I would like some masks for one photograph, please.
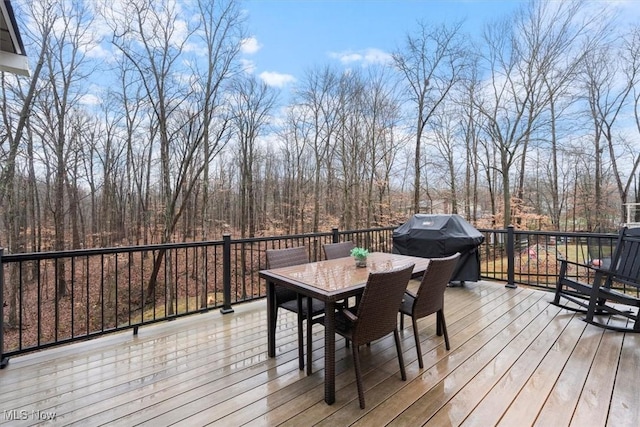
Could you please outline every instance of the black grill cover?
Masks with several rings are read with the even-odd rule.
[[[484,240],[484,236],[468,222],[458,215],[422,214],[416,214],[405,223],[394,230],[393,235],[393,253],[430,258],[448,256],[460,251],[461,256],[452,277],[452,281],[478,281],[480,277],[480,262],[478,248]]]

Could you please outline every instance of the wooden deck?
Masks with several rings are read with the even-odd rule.
[[[435,336],[435,315],[419,321],[425,369],[418,368],[410,321],[401,333],[408,379],[404,383],[400,378],[392,336],[376,342],[361,352],[365,386],[366,410],[359,409],[350,352],[339,339],[337,343],[337,402],[330,406],[324,404],[322,326],[314,325],[314,375],[308,376],[298,370],[294,315],[286,314],[279,318],[277,358],[267,358],[265,300],[235,306],[234,314],[222,315],[217,311],[139,329],[139,336],[123,333],[14,358],[0,374],[0,424],[31,425],[53,416],[53,421],[41,421],[47,425],[172,425],[323,425],[334,426],[419,425],[590,426],[640,426],[640,335],[605,331],[582,321],[580,315],[550,305],[551,294],[526,288],[508,289],[501,284],[482,282],[447,289],[445,308],[452,349],[447,353],[440,337]]]

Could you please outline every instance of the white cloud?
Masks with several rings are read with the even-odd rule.
[[[328,55],[332,58],[338,59],[340,62],[346,65],[356,63],[360,63],[364,66],[375,64],[384,64],[392,62],[392,55],[379,49],[370,48],[365,50],[357,51],[332,52]]]
[[[285,74],[274,72],[265,71],[265,72],[260,73],[259,77],[263,81],[269,86],[282,87],[297,80],[293,76],[289,74]]]
[[[80,97],[79,103],[83,105],[92,106],[100,105],[102,101],[99,97],[93,94],[86,94]]]
[[[94,44],[86,47],[86,55],[89,57],[99,59],[103,59],[107,62],[110,62],[115,56],[114,52],[111,51],[99,44]]]
[[[363,55],[362,55],[358,53],[348,52],[346,52],[341,53],[334,53],[330,54],[330,56],[337,59],[344,64],[350,64],[355,62],[359,62],[363,61]]]
[[[241,52],[245,54],[251,55],[256,53],[261,49],[262,45],[260,45],[258,41],[255,37],[251,36],[253,37],[246,38],[241,41]]]
[[[376,63],[383,64],[392,62],[392,56],[391,54],[378,49],[367,49],[365,52],[364,59],[367,64],[374,64]]]
[[[242,68],[245,73],[251,74],[255,72],[256,66],[254,61],[246,59],[240,59],[240,63]]]

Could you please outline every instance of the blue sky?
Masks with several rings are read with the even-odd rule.
[[[403,42],[405,35],[416,27],[418,20],[436,24],[463,21],[463,29],[471,34],[479,34],[484,24],[516,9],[525,0],[453,0],[449,1],[439,0],[245,0],[243,4],[248,17],[248,31],[252,38],[246,49],[244,56],[255,73],[272,84],[285,86],[301,76],[305,70],[315,66],[336,63],[345,63],[348,58],[352,64],[382,60]]]
[[[247,14],[249,37],[243,56],[248,69],[273,86],[286,87],[302,77],[305,70],[317,66],[340,63],[350,66],[383,60],[396,48],[401,46],[407,33],[415,29],[419,20],[434,24],[463,22],[463,31],[475,38],[479,36],[484,26],[498,18],[503,18],[528,1],[526,0],[244,0],[242,4]],[[605,4],[609,10],[618,10],[626,24],[636,23],[640,18],[640,0],[584,0],[590,2],[596,9]]]

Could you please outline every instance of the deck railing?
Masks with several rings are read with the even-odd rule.
[[[349,240],[372,251],[392,252],[394,227],[344,231],[335,229],[328,232],[294,235],[235,239],[228,235],[217,241],[195,242],[19,254],[4,254],[0,248],[0,293],[4,300],[0,306],[4,327],[0,329],[0,359],[6,364],[7,357],[130,328],[136,334],[140,326],[216,309],[226,313],[233,312],[233,304],[265,297],[265,284],[258,278],[258,272],[266,267],[265,251],[269,249],[305,245],[312,261],[324,259],[322,244]],[[609,254],[618,234],[569,233],[518,231],[511,227],[503,230],[480,230],[486,239],[479,249],[482,278],[506,282],[507,286],[527,285],[544,288],[554,287],[559,258],[567,257],[578,262],[588,262],[599,254]],[[588,272],[579,270],[570,273],[581,278]]]
[[[485,236],[484,243],[480,246],[481,274],[483,278],[506,282],[508,286],[524,285],[552,290],[555,286],[561,259],[566,259],[586,265],[597,259],[602,260],[610,257],[614,249],[618,234],[614,233],[554,232],[519,230],[510,227],[501,230],[479,229]],[[590,280],[591,271],[586,268],[568,272],[575,279]]]

